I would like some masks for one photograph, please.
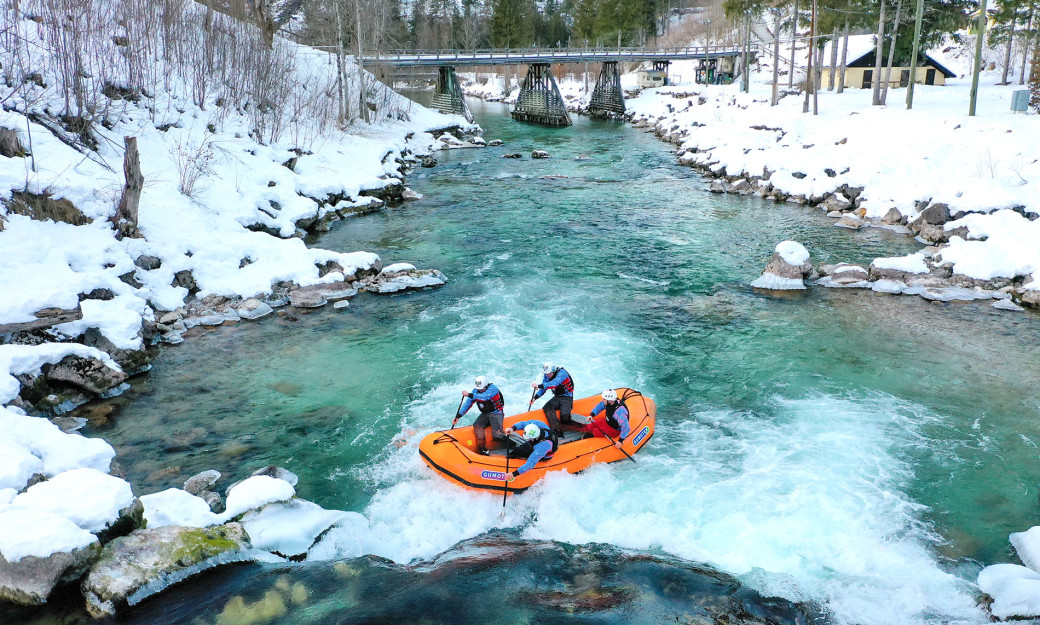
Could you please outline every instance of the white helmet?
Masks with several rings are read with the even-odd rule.
[[[542,369],[544,374],[549,374],[558,369],[551,361],[547,361],[543,363]]]
[[[477,376],[475,380],[475,386],[477,390],[482,391],[488,387],[489,383],[485,376]]]
[[[614,389],[607,389],[601,395],[603,400],[610,402],[618,400],[618,395]]]
[[[531,440],[538,438],[540,432],[540,428],[535,424],[531,423],[526,426],[523,431],[523,434],[526,439]]]

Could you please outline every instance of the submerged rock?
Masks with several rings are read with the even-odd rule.
[[[534,150],[531,154],[531,159],[546,159],[550,158],[550,154],[546,151],[542,150]]]
[[[137,530],[128,536],[114,540],[104,548],[99,560],[90,571],[81,586],[89,613],[96,617],[110,616],[126,606],[135,604],[175,582],[213,566],[251,558],[249,554],[243,553],[249,546],[248,538],[240,524],[230,523],[222,526],[201,529],[176,526]]]
[[[255,320],[273,313],[273,309],[269,304],[254,298],[243,301],[241,306],[237,309],[241,318],[249,320]]]

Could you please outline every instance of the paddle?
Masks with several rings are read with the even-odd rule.
[[[506,465],[504,477],[504,483],[503,500],[502,504],[503,508],[503,515],[505,511],[506,501],[508,492],[509,476],[510,472],[509,468],[510,454],[510,445],[508,436],[506,436],[505,445],[506,443]]]
[[[458,407],[450,429],[454,429],[458,421],[461,417],[460,411],[461,407],[465,400],[465,396],[463,396]]]
[[[528,411],[530,411],[536,398],[535,396],[537,392],[537,388],[536,388],[532,390],[532,394],[531,398],[529,402],[529,406]]]
[[[635,459],[630,455],[622,448],[618,447],[626,457],[634,463],[636,463]],[[599,430],[611,443],[616,445],[615,441],[604,431],[600,428]]]

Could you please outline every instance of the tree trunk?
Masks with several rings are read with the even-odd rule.
[[[369,116],[369,111],[365,99],[366,90],[365,87],[365,74],[362,56],[362,35],[360,13],[360,0],[355,0],[356,28],[357,57],[358,75],[360,116],[366,124],[370,121]]]
[[[795,0],[794,5],[792,28],[791,56],[789,72],[789,87],[793,87],[794,83],[795,68],[796,66],[795,51],[797,39],[798,13],[798,0]]]
[[[823,49],[816,45],[817,4],[817,0],[813,0],[812,10],[813,34],[813,41],[816,57],[814,66],[812,86],[813,90],[813,116],[818,115],[818,93],[822,80],[822,59]]]
[[[115,216],[115,222],[118,238],[140,236],[137,228],[140,196],[143,188],[144,178],[141,170],[136,138],[127,136],[123,139],[125,143],[124,164],[125,184]]]
[[[831,41],[831,45],[830,68],[828,80],[828,91],[834,91],[835,87],[835,77],[837,69],[838,49],[838,30],[835,28]]]
[[[813,59],[815,51],[815,12],[811,12],[811,20],[810,35],[807,50],[807,68],[805,80],[805,95],[803,105],[803,113],[808,113],[810,104],[810,96],[815,84],[815,79],[813,71]]]
[[[1009,85],[1008,77],[1011,67],[1012,48],[1013,44],[1016,20],[1015,18],[1012,18],[1008,35],[1008,39],[1005,54],[1004,65],[1002,75],[1001,85]]]
[[[773,64],[772,89],[770,105],[775,107],[778,103],[779,56],[779,51],[781,20],[781,14],[777,9],[775,16],[773,53],[774,59]]]
[[[891,80],[891,74],[894,60],[894,56],[902,5],[902,0],[898,0],[896,11],[893,22],[893,26],[886,69],[885,80],[882,92],[881,101],[882,106],[887,103],[887,94]]]
[[[843,44],[837,89],[837,93],[843,93],[846,69],[848,49],[848,42],[850,31],[850,21],[848,17],[846,17],[843,36]]]
[[[1022,64],[1019,82],[1020,85],[1025,85],[1025,80],[1026,69],[1028,58],[1030,45],[1029,44],[1029,38],[1031,32],[1035,6],[1035,2],[1031,2],[1030,5],[1025,32],[1026,39],[1023,46]]]
[[[880,7],[880,13],[878,29],[876,36],[876,42],[875,51],[876,59],[873,77],[872,78],[872,105],[881,105],[881,94],[880,90],[881,84],[882,56],[883,52],[883,42],[885,23],[885,1],[881,0]]]

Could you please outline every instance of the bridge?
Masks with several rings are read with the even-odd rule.
[[[743,54],[742,48],[716,46],[661,49],[623,48],[590,48],[466,50],[439,50],[397,51],[361,57],[366,66],[388,66],[402,68],[438,68],[437,82],[432,105],[441,112],[462,115],[472,122],[472,115],[464,99],[455,71],[456,67],[475,66],[527,65],[528,69],[511,116],[516,120],[558,126],[571,125],[570,117],[550,68],[551,64],[602,63],[588,107],[589,114],[596,116],[615,116],[625,113],[624,97],[620,82],[619,62],[652,63],[655,70],[667,73],[669,62],[681,60],[699,60],[704,71],[724,60],[734,61]],[[757,55],[757,48],[751,48],[751,56]]]

